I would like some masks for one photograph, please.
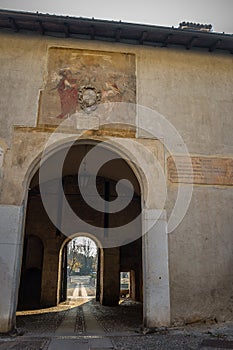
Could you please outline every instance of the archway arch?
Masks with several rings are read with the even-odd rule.
[[[85,295],[86,298],[95,298],[99,301],[99,275],[100,253],[102,248],[101,243],[94,235],[88,233],[80,232],[78,233],[66,238],[62,244],[60,249],[59,260],[59,270],[58,293],[60,302],[66,301],[67,299],[72,300],[77,299],[77,297]],[[88,291],[77,290],[77,284],[80,282],[77,276],[81,276],[86,274],[88,277],[86,282],[88,285]],[[83,261],[82,256],[85,255],[87,259],[91,258],[91,263],[96,265],[94,266],[89,266],[89,271],[83,271]],[[87,251],[80,246],[81,243],[87,244],[86,239],[91,246],[91,250]],[[76,289],[75,291],[72,284],[76,283]]]
[[[140,227],[140,236],[142,236],[142,231],[149,231],[153,233],[149,236],[147,235],[142,237],[142,248],[141,250],[143,262],[143,289],[144,311],[144,322],[147,326],[166,325],[170,322],[169,276],[168,271],[168,254],[166,224],[166,216],[157,202],[156,191],[156,181],[155,171],[153,174],[153,163],[148,170],[148,158],[133,145],[127,148],[127,141],[125,144],[124,139],[119,141],[113,140],[107,140],[109,145],[108,149],[112,152],[114,152],[121,156],[127,154],[127,162],[122,158],[120,161],[128,170],[137,185],[135,193],[138,195],[142,212],[142,221]],[[49,162],[62,149],[68,146],[70,140],[74,141],[74,137],[68,140],[54,144],[43,163]],[[30,181],[30,187],[35,189],[38,184],[38,172],[35,171],[37,161],[34,161],[32,166],[34,175],[32,175],[28,169],[28,177],[25,181],[25,183]],[[91,147],[102,140],[94,138],[80,140],[72,147]],[[56,229],[55,236],[61,246],[64,240],[60,231]],[[58,272],[56,277],[58,281],[59,249],[56,250],[57,258],[56,263],[53,268]],[[151,222],[159,216],[161,217],[156,228],[155,226],[152,231],[151,230]],[[162,289],[159,285],[157,288],[152,281],[155,278],[163,281]],[[48,306],[51,305],[51,300],[48,302],[43,299],[46,293],[42,294],[42,305]],[[56,296],[53,300],[52,304],[57,303],[59,299],[55,284],[51,289],[56,289]],[[103,292],[101,302],[106,303]],[[153,265],[153,268],[148,269],[148,264]],[[42,285],[46,286],[46,281],[42,281]],[[48,231],[53,232],[50,226]],[[159,253],[161,248],[164,254]],[[137,167],[137,163],[140,163],[140,167]],[[75,175],[73,174],[64,174],[67,175]],[[115,182],[118,179],[114,178]],[[104,259],[109,259],[109,256]]]
[[[140,143],[127,139],[107,138],[93,136],[89,138],[83,137],[78,139],[78,142],[76,136],[64,136],[61,140],[55,141],[48,145],[42,144],[37,151],[36,157],[34,152],[30,155],[31,159],[30,164],[25,167],[22,172],[24,178],[23,181],[23,189],[24,191],[23,198],[26,203],[28,195],[28,190],[30,190],[30,185],[41,167],[45,162],[59,152],[65,149],[69,149],[73,145],[85,145],[94,146],[98,144],[103,144],[105,149],[109,150],[116,154],[125,161],[137,180],[139,186],[139,190],[142,195],[145,205],[151,195],[151,191],[149,191],[149,182],[153,182],[155,179],[153,173],[149,174],[146,169],[147,168],[146,164],[149,159],[145,159],[146,150],[147,146],[143,148],[143,151],[139,156],[138,151],[138,146],[140,150]],[[150,150],[146,151],[150,153]]]

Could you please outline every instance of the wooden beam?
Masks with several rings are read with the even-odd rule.
[[[117,28],[115,38],[116,42],[119,42],[120,41],[121,33],[122,32],[121,28]]]
[[[197,36],[193,36],[189,41],[186,46],[187,51],[188,50],[192,48],[194,44],[194,42],[197,41],[195,40],[199,38]]]
[[[167,47],[168,43],[169,43],[169,39],[171,38],[173,34],[169,33],[169,35],[168,33],[162,43],[162,47]]]
[[[216,40],[209,48],[209,52],[213,52],[216,48],[218,45],[219,44],[220,44],[222,40],[220,39]]]
[[[45,30],[43,26],[41,21],[39,20],[36,21],[36,22],[38,26],[38,30],[42,36],[43,34],[44,36]]]
[[[70,36],[70,33],[69,24],[65,22],[64,24],[64,28],[65,36],[68,37]]]
[[[139,42],[142,46],[144,42],[148,36],[148,31],[143,31],[141,36],[139,40]]]
[[[95,26],[93,25],[91,25],[90,30],[91,32],[90,37],[91,35],[91,40],[94,40],[95,38],[96,31],[95,30]]]
[[[14,18],[10,17],[9,20],[10,23],[12,28],[15,32],[18,32],[19,30],[19,28]]]

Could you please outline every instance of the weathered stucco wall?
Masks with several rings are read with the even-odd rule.
[[[14,192],[25,190],[21,184],[18,188],[16,183],[22,183],[20,162],[35,150],[35,157],[46,136],[46,130],[39,136],[36,129],[29,133],[25,130],[20,133],[14,133],[14,125],[29,127],[36,127],[37,122],[40,91],[45,85],[47,70],[47,54],[49,46],[133,53],[136,59],[136,85],[137,103],[150,108],[162,114],[173,124],[183,138],[191,154],[195,155],[223,157],[233,157],[233,144],[232,139],[233,121],[232,117],[233,107],[233,56],[201,51],[186,51],[163,48],[148,48],[90,41],[79,41],[68,39],[54,39],[30,35],[2,33],[0,41],[1,49],[1,76],[0,99],[1,103],[0,120],[0,146],[4,151],[3,165],[0,169],[0,188],[3,194],[0,198],[1,204],[14,204]],[[233,261],[233,190],[233,186],[195,185],[192,200],[188,211],[183,221],[169,237],[169,252],[171,313],[173,322],[190,321],[208,318],[233,319],[233,279],[231,268]],[[169,214],[178,185],[168,182],[169,199],[166,207]],[[8,182],[10,197],[4,189],[5,182]],[[37,139],[41,145],[37,148]],[[11,192],[11,183],[15,191]],[[24,146],[27,139],[28,146]],[[13,140],[15,145],[12,149]]]
[[[187,51],[162,48],[144,48],[119,44],[59,39],[17,34],[1,34],[1,106],[1,136],[8,139],[13,125],[35,126],[38,113],[39,90],[45,88],[47,53],[49,47],[62,47],[95,50],[132,53],[136,54],[137,98],[137,103],[157,111],[169,119],[179,131],[188,146],[191,153],[218,154],[231,154],[233,147],[231,141],[233,68],[231,55],[214,54],[202,51]]]
[[[37,37],[32,40],[26,36],[2,35],[1,33],[1,52],[0,61],[2,69],[0,73],[1,79],[1,92],[0,96],[1,114],[0,118],[1,122],[0,137],[6,138],[9,143],[9,140],[13,125],[20,125],[35,126],[38,109],[39,90],[42,88],[46,64],[46,43]]]
[[[177,129],[183,138],[188,147],[191,154],[232,154],[233,148],[231,132],[232,128],[233,72],[233,60],[231,55],[211,54],[207,52],[201,52],[161,49],[148,49],[140,50],[137,60],[138,103],[145,105],[157,111],[166,117]]]
[[[181,224],[169,235],[170,259],[171,306],[172,314],[172,319],[178,323],[182,322],[184,317],[187,322],[193,322],[202,320],[215,318],[219,321],[225,321],[233,318],[233,282],[232,275],[233,251],[233,224],[232,220],[233,200],[233,189],[225,187],[221,188],[215,188],[199,186],[195,186],[189,209]]]

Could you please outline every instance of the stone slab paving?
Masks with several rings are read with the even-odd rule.
[[[97,321],[92,312],[92,308],[90,304],[87,303],[80,306],[70,309],[55,332],[50,344],[47,350],[88,350],[96,348],[101,349],[113,349],[113,345],[110,338],[106,337],[105,331],[99,322]],[[74,337],[76,333],[77,329],[86,336],[85,339],[76,338]],[[81,328],[76,325],[77,322],[82,325],[83,329],[79,329]],[[81,317],[83,320],[79,321]],[[73,336],[70,339],[69,336]]]

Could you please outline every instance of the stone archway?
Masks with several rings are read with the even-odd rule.
[[[63,166],[62,189],[72,211],[77,215],[82,218],[82,222],[91,224],[92,234],[103,248],[100,254],[101,265],[100,276],[100,300],[103,305],[117,305],[119,301],[120,287],[119,283],[120,269],[122,265],[129,269],[134,269],[138,274],[137,279],[139,282],[142,278],[141,248],[141,244],[136,246],[139,252],[135,258],[132,253],[128,253],[129,257],[125,254],[120,245],[106,246],[106,235],[111,230],[119,226],[121,230],[124,224],[125,225],[140,214],[141,210],[141,202],[140,187],[135,177],[133,172],[124,159],[120,158],[115,159],[102,168],[96,179],[96,183],[99,193],[104,199],[108,196],[110,202],[117,197],[116,185],[122,176],[129,179],[134,187],[134,193],[131,201],[127,206],[127,211],[122,210],[116,213],[107,213],[103,210],[102,212],[94,210],[86,203],[81,194],[80,189],[77,183],[77,170],[75,164],[80,163],[82,158],[88,152],[87,145],[90,149],[93,145],[81,144],[77,143],[71,147]],[[40,305],[46,307],[56,305],[62,298],[59,289],[59,254],[61,245],[71,237],[70,232],[64,231],[64,224],[61,230],[57,220],[66,220],[66,213],[63,209],[63,204],[58,187],[56,173],[53,166],[59,157],[59,150],[47,160],[49,177],[46,182],[39,185],[39,176],[38,171],[31,180],[30,187],[28,205],[27,210],[26,231],[36,231],[40,235],[44,242],[45,248],[45,252],[43,265],[41,299]],[[50,207],[55,214],[55,221],[52,220],[45,208],[42,199],[41,191],[53,199],[54,201]],[[133,227],[134,231],[135,239],[141,237],[141,227],[134,225]],[[70,227],[74,232],[83,226],[78,225]],[[123,244],[129,243],[126,236]],[[122,169],[117,175],[116,169]],[[112,153],[112,151],[104,150],[104,152]],[[94,194],[95,201],[98,194]],[[93,197],[92,192],[89,196]]]
[[[142,238],[143,283],[143,295],[144,325],[150,327],[162,325],[169,325],[170,321],[170,297],[169,282],[168,259],[168,244],[166,226],[166,214],[156,202],[160,195],[159,188],[156,184],[157,178],[155,177],[156,171],[153,171],[153,163],[148,163],[148,156],[138,149],[138,147],[131,143],[131,140],[114,138],[106,140],[109,144],[109,149],[121,156],[128,153],[127,159],[133,159],[132,162],[128,161],[128,165],[138,182],[141,193],[141,204],[142,214],[141,231],[147,232]],[[14,323],[14,317],[17,300],[15,295],[10,294],[9,302],[14,306],[10,313],[6,309],[6,315],[7,323],[9,326],[9,318],[12,326]],[[22,221],[22,208],[16,208],[16,215],[15,226],[11,230],[19,230],[19,226]],[[16,271],[11,280],[11,288],[18,285],[19,281],[19,276]],[[151,140],[137,140],[137,144],[143,144],[145,148],[151,149]],[[59,148],[65,147],[66,143],[63,139],[59,147],[55,143],[51,154],[55,154]],[[16,260],[18,259],[18,266],[21,259],[22,250],[19,245],[16,255]],[[80,144],[97,143],[94,138],[89,140],[81,140]],[[30,170],[26,165],[24,174],[32,178]],[[34,175],[35,173],[35,160],[33,163]],[[137,163],[140,163],[140,169],[137,168]],[[158,141],[154,140],[155,147]],[[56,231],[58,238],[60,232]],[[156,225],[153,224],[156,218]],[[4,325],[1,329],[6,329]],[[29,183],[30,179],[25,181]],[[7,224],[7,218],[4,223]],[[58,261],[57,263],[57,272],[58,270]],[[18,236],[19,240],[23,239]]]

